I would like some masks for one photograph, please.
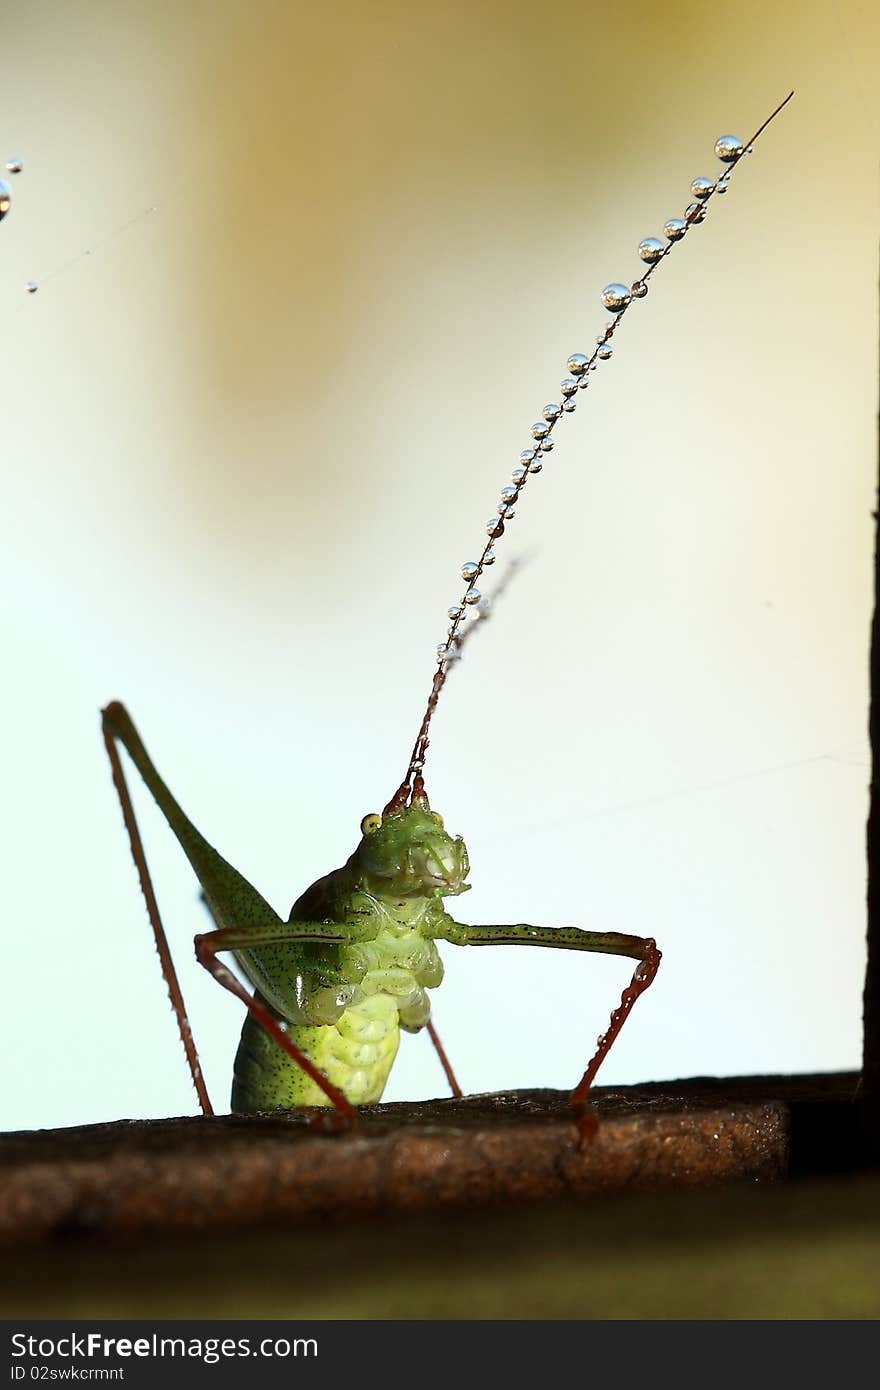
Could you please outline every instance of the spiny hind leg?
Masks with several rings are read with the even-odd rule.
[[[214,1113],[207,1090],[183,997],[161,916],[127,783],[116,746],[117,732],[104,710],[103,733],[105,746],[111,766],[113,780],[120,804],[132,854],[145,901],[163,976],[168,990],[195,1090],[203,1114],[210,1115]]]

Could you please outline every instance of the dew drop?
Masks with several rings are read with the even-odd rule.
[[[663,244],[657,237],[647,237],[640,242],[638,248],[638,255],[646,262],[653,263],[662,257],[664,250]]]
[[[480,591],[476,588],[471,588],[465,596],[465,603],[471,606],[478,604],[480,601],[482,596]]]
[[[503,534],[504,529],[503,522],[497,517],[492,517],[486,524],[486,531],[489,536],[495,538]]]
[[[567,360],[567,367],[572,376],[578,376],[586,370],[588,359],[585,354],[577,352],[571,354]],[[563,382],[563,390],[565,389]]]
[[[501,489],[500,495],[502,500],[506,504],[515,500],[518,494],[518,488],[513,485],[507,485]]]
[[[511,476],[514,484],[520,484],[526,476],[528,471],[528,466],[519,466],[513,470]]]
[[[11,189],[8,183],[4,180],[0,179],[0,220],[2,220],[10,210],[12,200]]]
[[[605,286],[601,292],[600,298],[605,308],[615,313],[622,312],[630,302],[631,295],[627,286],[618,282],[614,282]]]
[[[447,611],[447,615],[452,621],[460,617],[463,611],[463,606],[460,604],[449,606]]]
[[[549,403],[544,406],[542,413],[546,421],[554,421],[559,418],[562,412],[562,407],[556,403]]]
[[[539,473],[542,469],[543,465],[540,460],[536,460],[530,464],[528,470],[532,474]]]
[[[5,165],[6,171],[11,174],[17,174],[23,171],[23,160],[14,158],[7,161]]]
[[[36,293],[39,287],[37,282],[33,281],[27,281],[25,285],[25,289],[28,294],[32,294]]]
[[[610,344],[604,343],[598,348],[598,357],[602,360],[606,360],[610,359],[613,353],[613,350]]]
[[[550,427],[548,423],[542,420],[533,424],[530,431],[532,437],[538,440],[542,440],[546,438],[549,432]]]
[[[466,562],[461,567],[460,573],[463,579],[469,581],[476,576],[479,570],[479,566],[474,562]]]
[[[575,393],[578,388],[578,381],[573,377],[566,377],[561,384],[561,389],[562,393],[565,397],[569,397]],[[563,409],[567,408],[563,402]]]
[[[719,160],[725,163],[732,163],[743,154],[743,143],[738,137],[729,134],[719,137],[715,144],[715,153]]]
[[[550,437],[549,437],[542,441],[541,448],[543,453],[551,452],[555,446],[555,441]]]
[[[490,547],[485,553],[483,557],[483,565],[490,565],[494,563],[496,558],[493,547]]]

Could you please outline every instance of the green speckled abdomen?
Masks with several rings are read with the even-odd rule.
[[[399,1046],[401,1027],[414,1033],[425,1026],[431,1014],[427,990],[442,982],[443,968],[434,940],[420,933],[427,920],[422,903],[414,914],[412,904],[398,904],[396,912],[371,900],[369,914],[377,929],[375,938],[349,947],[274,947],[250,954],[242,963],[257,986],[258,997],[288,1032],[293,1042],[355,1106],[380,1101]],[[327,1096],[249,1014],[245,1021],[235,1063],[231,1105],[234,1113],[245,1113],[328,1104]],[[260,987],[263,980],[272,982],[271,996]]]
[[[380,1100],[399,1046],[400,1029],[396,1000],[385,994],[376,994],[345,1010],[335,1024],[290,1028],[292,1040],[354,1104],[368,1104]],[[247,1015],[235,1061],[231,1106],[234,1113],[248,1113],[300,1106],[327,1106],[327,1097],[308,1075],[273,1041],[251,1015]]]

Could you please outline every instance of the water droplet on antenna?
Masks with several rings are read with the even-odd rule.
[[[714,150],[718,159],[724,163],[729,163],[738,159],[743,152],[743,143],[738,137],[729,134],[719,137],[715,144]]]
[[[663,244],[658,237],[647,237],[640,242],[638,248],[638,254],[643,261],[650,263],[657,261],[662,257],[664,250]]]
[[[515,500],[518,494],[518,487],[511,485],[507,485],[501,489],[500,495],[503,501],[507,503]]]
[[[671,218],[664,223],[664,233],[670,241],[676,241],[685,235],[688,225],[684,219],[678,218]]]
[[[630,292],[626,285],[615,282],[605,286],[601,293],[601,300],[605,308],[615,313],[622,312],[628,305],[631,297]]]
[[[471,588],[465,596],[465,603],[472,606],[478,604],[482,597],[481,592],[476,588]]]
[[[707,199],[715,190],[715,183],[710,179],[703,177],[698,177],[692,181],[691,190],[693,197],[699,201]]]
[[[530,431],[533,438],[540,440],[545,439],[549,433],[549,426],[547,422],[542,420],[533,424]]]
[[[578,390],[578,381],[573,377],[566,377],[561,384],[561,391],[564,396],[569,397],[573,395]],[[584,357],[584,364],[588,360]],[[562,409],[566,409],[565,404]]]
[[[483,565],[490,565],[494,563],[496,558],[494,551],[491,547],[485,552],[483,559]]]
[[[587,369],[588,360],[587,356],[582,353],[577,352],[571,354],[567,360],[567,368],[573,377],[581,375]],[[563,391],[565,391],[565,383],[563,383]]]
[[[543,407],[542,413],[546,421],[554,421],[559,418],[562,412],[562,407],[556,403],[549,403]]]
[[[461,567],[461,575],[464,580],[469,581],[477,575],[480,566],[474,562],[466,562]]]

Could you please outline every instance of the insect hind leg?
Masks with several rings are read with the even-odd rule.
[[[115,741],[119,735],[115,726],[114,717],[120,706],[110,705],[103,713],[103,737],[110,764],[114,784],[120,804],[132,854],[145,901],[163,976],[166,984],[195,1090],[203,1114],[212,1116],[214,1112],[208,1093],[181,989],[162,920],[130,794]]]

